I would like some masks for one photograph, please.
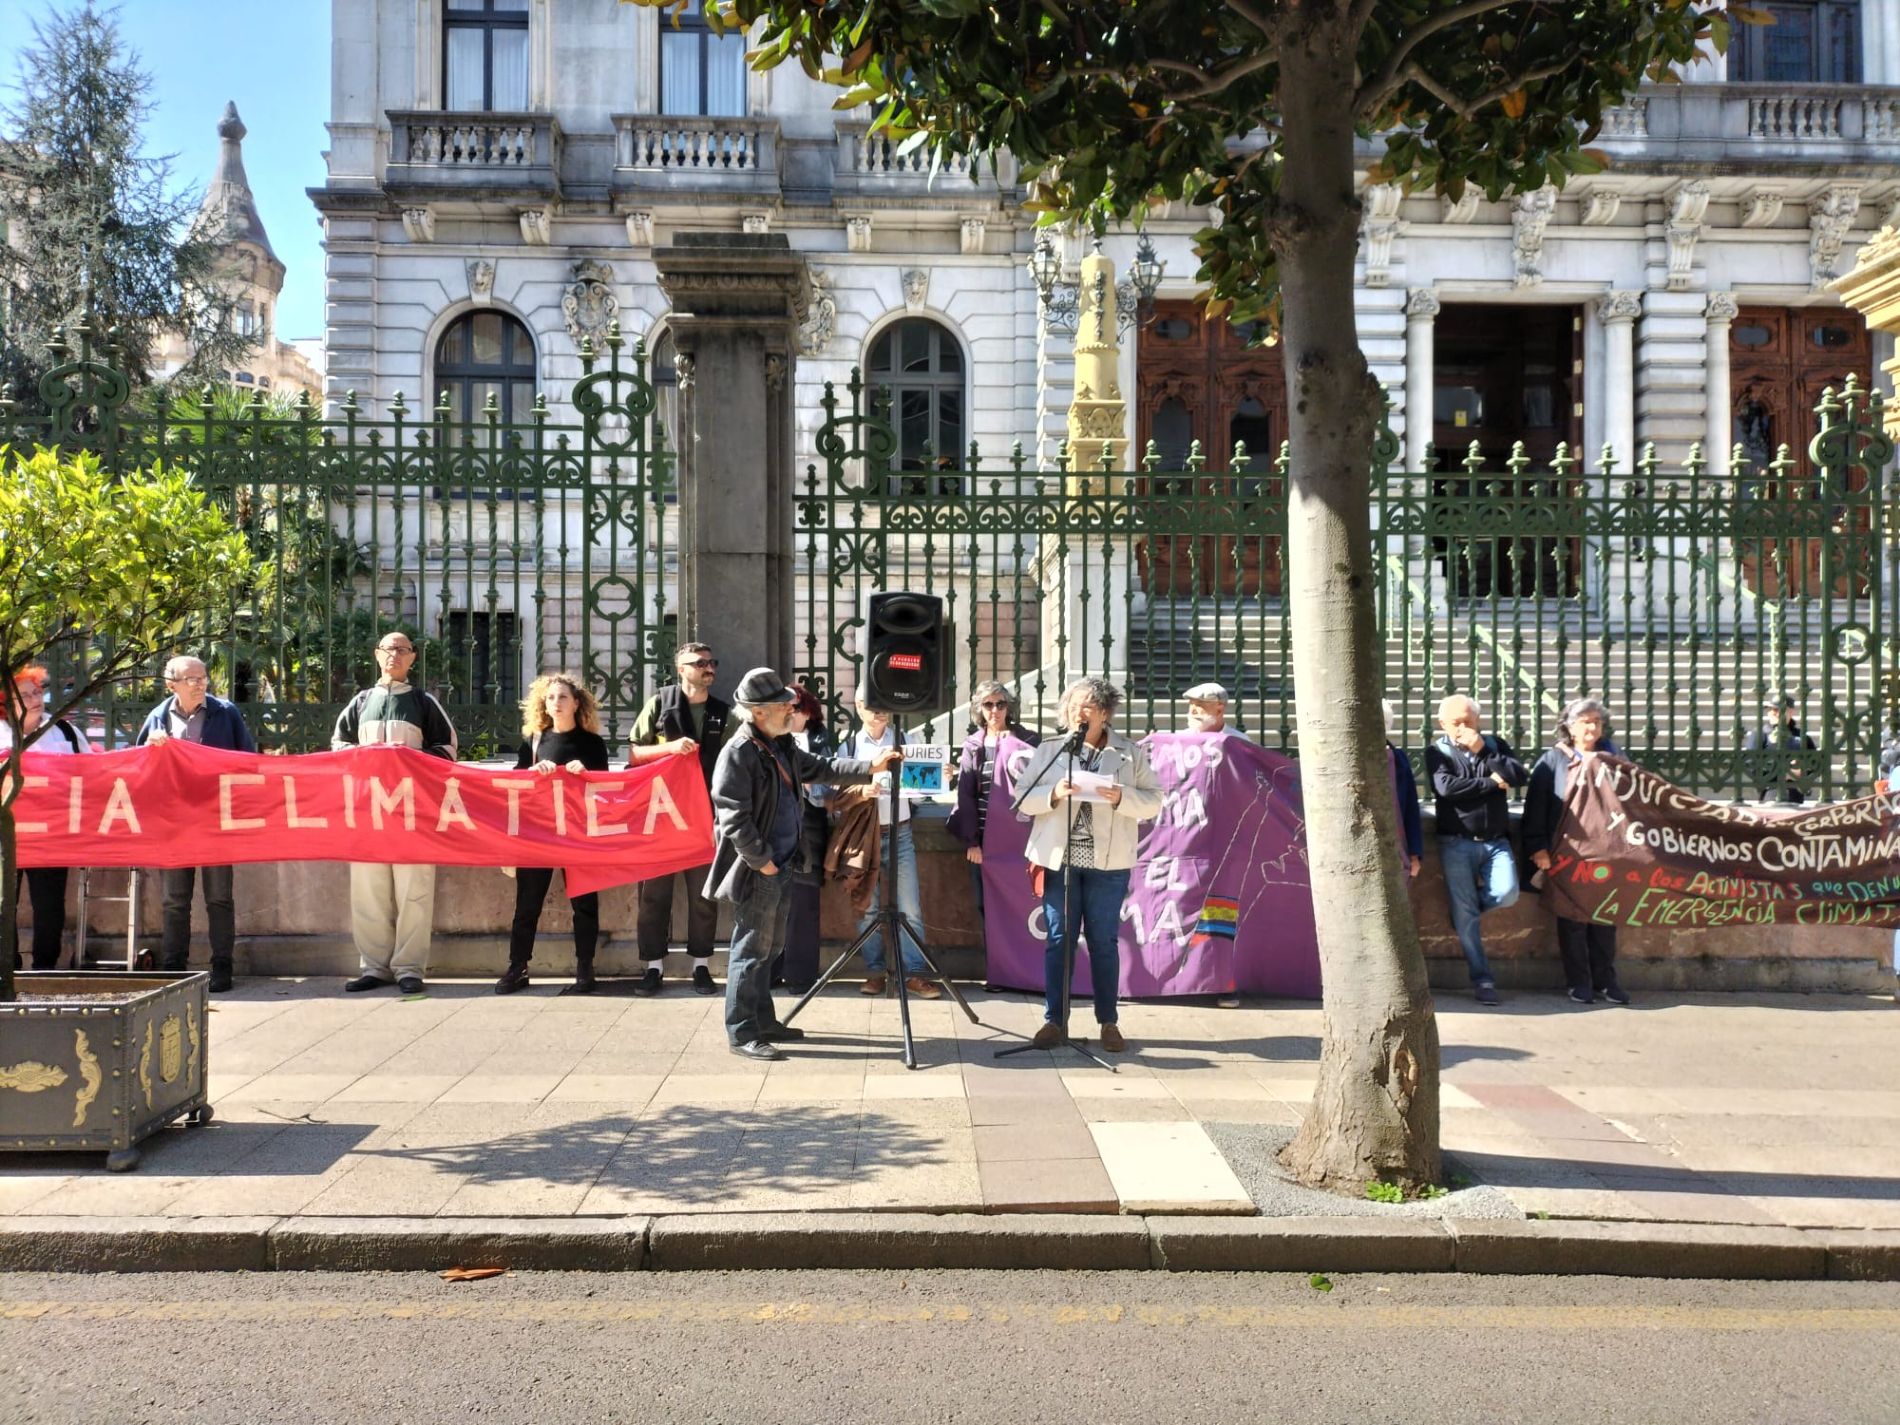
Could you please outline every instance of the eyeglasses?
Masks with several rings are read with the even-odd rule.
[[[984,711],[992,710],[1007,710],[1009,706],[1008,702],[1002,701],[982,702],[981,707]]]
[[[379,646],[376,651],[380,654],[403,655],[413,655],[415,651],[414,647],[409,645],[395,646],[391,645]]]
[[[684,665],[699,669],[716,669],[719,665],[718,660],[710,658],[699,658]]]
[[[187,675],[167,679],[168,684],[185,686],[204,685],[209,681],[205,675]]]

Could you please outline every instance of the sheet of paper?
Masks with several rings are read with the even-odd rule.
[[[1111,775],[1077,769],[1071,778],[1077,800],[1094,803],[1104,803],[1106,800],[1102,793],[1104,789],[1115,785],[1115,778]]]

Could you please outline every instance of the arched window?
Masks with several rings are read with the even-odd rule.
[[[481,419],[490,395],[495,396],[503,425],[528,422],[535,399],[536,362],[532,338],[522,323],[502,312],[486,310],[468,312],[454,320],[439,340],[435,355],[435,386],[438,405],[446,394],[453,421],[473,421]]]
[[[966,437],[964,356],[954,335],[939,323],[921,317],[899,321],[880,334],[871,348],[867,377],[870,387],[889,392],[891,422],[897,438],[897,468],[908,471],[954,471],[962,468]],[[953,478],[914,477],[903,480],[904,493],[923,494],[955,493],[960,483]]]

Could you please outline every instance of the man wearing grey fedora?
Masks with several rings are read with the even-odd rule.
[[[863,784],[902,761],[902,750],[891,747],[872,762],[815,756],[799,748],[789,733],[795,695],[771,668],[754,668],[741,679],[733,697],[744,726],[720,749],[710,787],[716,822],[716,850],[704,894],[735,906],[726,985],[726,1022],[731,1052],[757,1061],[783,1058],[775,1043],[801,1040],[804,1031],[778,1022],[770,991],[771,965],[783,944],[790,907],[788,866],[796,858],[803,821],[801,786],[814,783],[834,785]]]

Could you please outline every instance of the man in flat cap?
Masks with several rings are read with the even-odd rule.
[[[1246,740],[1239,731],[1227,726],[1226,718],[1229,695],[1224,685],[1210,681],[1198,684],[1188,689],[1183,696],[1187,704],[1186,733],[1212,733]]]
[[[788,866],[796,859],[803,819],[802,785],[818,783],[836,786],[868,783],[876,773],[892,770],[902,761],[902,750],[893,746],[871,762],[815,756],[799,748],[789,732],[796,695],[771,668],[754,668],[739,681],[734,698],[743,727],[728,740],[715,762],[710,789],[716,820],[716,850],[704,894],[734,905],[734,925],[727,968],[726,1021],[731,1052],[757,1061],[783,1058],[775,1043],[801,1040],[804,1031],[778,1022],[770,991],[771,966],[783,943],[790,907]]]

